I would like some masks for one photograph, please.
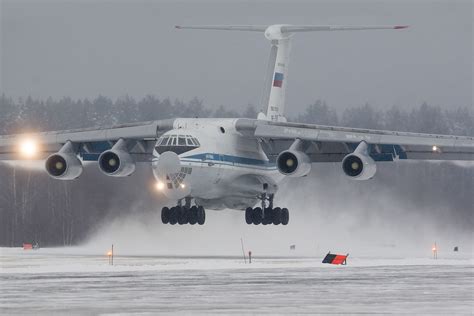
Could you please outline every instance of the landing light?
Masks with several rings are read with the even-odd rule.
[[[432,148],[433,153],[434,152],[437,152],[439,150],[438,146],[434,145]]]
[[[157,190],[158,190],[160,191],[164,189],[164,183],[160,181],[159,180],[156,184],[156,186]]]
[[[26,158],[31,158],[35,156],[37,154],[38,150],[37,143],[31,139],[25,139],[27,140],[23,140],[20,144],[19,150],[22,156],[23,156]]]
[[[184,183],[180,184],[180,187],[183,189],[186,187]]]

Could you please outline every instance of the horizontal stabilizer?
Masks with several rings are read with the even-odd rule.
[[[325,25],[317,26],[313,25],[299,26],[295,26],[290,25],[286,26],[281,26],[281,33],[307,32],[318,31],[341,31],[364,30],[372,30],[395,29],[402,29],[409,27],[405,25],[387,26],[335,26]]]
[[[281,25],[274,25],[280,28],[281,33],[311,32],[314,31],[342,31],[365,30],[373,30],[396,29],[404,29],[409,27],[406,25],[380,25],[358,26],[336,25],[289,25],[283,24]],[[188,29],[211,30],[220,30],[243,31],[265,32],[270,26],[260,25],[206,25],[182,26],[176,25],[175,28],[180,29]]]
[[[224,30],[243,31],[247,31],[264,32],[267,28],[268,26],[246,25],[236,25],[232,26],[218,25],[214,25],[192,26],[182,26],[176,25],[175,28],[178,29],[189,29],[210,30]]]

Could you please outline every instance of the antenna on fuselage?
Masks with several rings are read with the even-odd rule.
[[[262,108],[267,107],[267,114],[259,113],[258,119],[285,122],[286,118],[284,117],[285,95],[287,80],[291,38],[294,33],[303,32],[326,31],[343,31],[366,30],[399,29],[407,28],[409,26],[336,26],[292,25],[281,24],[277,25],[264,26],[250,25],[242,25],[226,26],[220,25],[198,26],[176,26],[177,29],[221,30],[226,31],[243,31],[264,32],[265,37],[271,42],[271,48],[265,78],[265,83],[260,104]]]

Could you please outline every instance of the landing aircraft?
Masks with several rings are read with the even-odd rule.
[[[271,45],[262,105],[267,107],[266,113],[259,113],[257,119],[231,118],[180,118],[145,122],[107,127],[4,136],[0,137],[0,160],[45,159],[45,171],[55,180],[75,180],[82,174],[84,161],[96,161],[101,172],[110,177],[127,177],[134,173],[137,163],[151,163],[157,187],[173,202],[172,207],[165,207],[160,211],[163,224],[205,224],[205,209],[233,209],[245,211],[246,224],[287,225],[289,221],[289,211],[287,207],[274,205],[274,198],[280,182],[287,177],[304,177],[310,173],[313,163],[340,162],[342,172],[353,180],[369,180],[376,175],[377,163],[404,160],[474,160],[474,137],[467,137],[413,133],[306,124],[288,122],[284,115],[290,44],[293,35],[301,32],[403,29],[407,26],[313,26],[271,25],[267,26],[175,26],[179,29],[262,32]]]

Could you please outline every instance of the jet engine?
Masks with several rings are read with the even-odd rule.
[[[109,176],[118,177],[124,177],[129,176],[135,171],[136,165],[134,160],[127,150],[125,141],[121,138],[111,149],[104,152],[100,155],[98,161],[100,170],[105,174]]]
[[[357,180],[366,180],[370,179],[375,175],[376,171],[376,164],[374,160],[369,156],[368,151],[368,146],[366,142],[361,142],[353,153],[347,155],[343,158],[342,163],[342,167],[345,174],[352,179]]]
[[[284,151],[279,154],[276,161],[279,172],[287,176],[294,177],[302,177],[307,175],[311,170],[311,161],[309,156],[302,151],[302,141],[298,139],[292,144],[289,150]]]
[[[72,144],[68,141],[59,152],[51,155],[46,159],[45,163],[45,167],[48,174],[53,178],[61,180],[72,180],[78,178],[82,174],[83,168],[81,161],[77,157],[73,150]]]

